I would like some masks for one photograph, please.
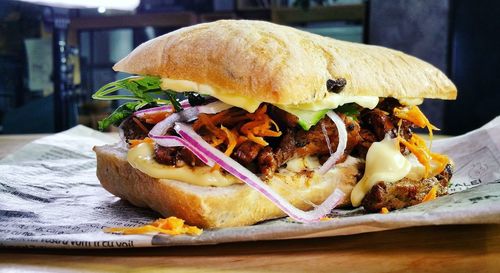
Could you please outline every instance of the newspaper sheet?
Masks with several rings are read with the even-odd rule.
[[[497,118],[481,128],[464,135],[433,142],[433,149],[450,155],[456,163],[456,170],[450,189],[451,194],[426,203],[384,214],[365,214],[362,209],[333,211],[333,220],[310,224],[297,223],[285,218],[245,227],[205,230],[201,236],[135,235],[106,234],[101,230],[105,227],[136,226],[150,222],[161,216],[150,210],[137,208],[105,191],[100,185],[95,173],[96,163],[92,146],[115,142],[114,138],[82,126],[75,127],[67,131],[34,141],[0,161],[0,246],[58,248],[129,248],[136,247],[213,244],[240,241],[267,240],[345,235],[414,226],[460,224],[500,223],[500,117]]]

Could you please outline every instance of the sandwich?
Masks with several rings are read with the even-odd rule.
[[[103,129],[111,125],[119,126],[123,142],[117,144],[95,147],[98,179],[107,191],[140,207],[148,207],[165,216],[175,216],[183,219],[189,224],[207,228],[243,226],[285,216],[300,222],[319,222],[335,208],[361,207],[367,212],[389,211],[413,205],[446,194],[453,170],[452,159],[431,151],[429,144],[413,130],[422,127],[431,139],[435,128],[418,107],[425,99],[456,99],[456,87],[441,71],[426,62],[398,51],[376,46],[345,42],[262,21],[236,20],[222,20],[183,28],[143,43],[115,65],[114,70],[135,75],[103,86],[92,96],[97,99],[126,101],[98,125]]]

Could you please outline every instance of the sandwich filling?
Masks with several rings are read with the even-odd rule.
[[[264,182],[269,180],[283,170],[324,175],[349,158],[361,159],[359,181],[351,192],[351,205],[361,206],[370,211],[377,211],[384,207],[390,210],[420,203],[431,189],[437,190],[437,195],[445,194],[451,175],[451,162],[446,156],[431,152],[424,140],[411,130],[416,127],[428,129],[431,139],[434,128],[416,105],[422,103],[421,99],[401,99],[360,96],[343,97],[340,92],[346,81],[326,82],[331,94],[320,102],[313,104],[281,105],[259,102],[252,98],[243,98],[209,86],[188,81],[162,79],[154,77],[135,77],[116,82],[103,88],[95,94],[95,98],[110,99],[108,94],[122,88],[128,89],[141,100],[123,106],[100,124],[120,124],[123,139],[129,146],[128,160],[131,165],[152,177],[172,179],[205,186],[226,186],[243,182],[222,168],[192,143],[188,145],[174,125],[183,120],[199,139],[193,142],[205,142],[236,162]],[[167,99],[163,100],[149,95],[149,91],[168,93]],[[180,102],[176,97],[178,92],[189,91],[187,100]],[[163,105],[170,101],[172,106]],[[202,96],[191,91],[201,92]],[[113,95],[122,99],[126,97]]]
[[[398,100],[393,98],[380,98],[365,96],[343,97],[337,93],[339,86],[330,84],[331,94],[318,104],[280,105],[259,102],[252,98],[244,98],[201,84],[188,81],[157,79],[155,83],[163,89],[173,89],[177,91],[195,91],[209,96],[188,93],[189,100],[181,103],[168,92],[173,107],[154,107],[164,101],[144,100],[133,106],[134,110],[120,119],[111,121],[120,124],[124,139],[130,148],[128,158],[131,165],[152,177],[173,179],[186,182],[203,181],[202,186],[228,186],[242,181],[229,174],[216,163],[207,167],[207,161],[192,147],[184,145],[164,145],[156,139],[183,137],[171,126],[158,130],[159,125],[184,115],[193,131],[210,145],[234,160],[264,181],[268,181],[277,173],[284,169],[307,173],[317,173],[321,166],[331,161],[334,154],[340,152],[329,169],[333,169],[349,157],[361,159],[359,181],[351,193],[352,206],[362,206],[371,211],[378,211],[383,207],[392,210],[420,203],[431,189],[437,189],[437,195],[446,194],[446,189],[451,176],[451,162],[446,156],[431,152],[424,140],[411,130],[416,127],[428,128],[430,137],[434,128],[415,104],[422,103],[421,99]],[[183,107],[205,107],[210,109],[191,118]],[[328,115],[327,111],[332,111],[342,126]],[[143,89],[136,87],[144,95],[149,87],[145,84]],[[222,106],[212,107],[215,101],[225,102]],[[127,87],[130,91],[130,82]]]

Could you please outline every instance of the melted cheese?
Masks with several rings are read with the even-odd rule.
[[[400,98],[402,99],[398,99],[398,100],[402,105],[409,106],[414,106],[419,105],[423,103],[423,98]]]
[[[235,92],[230,92],[227,90],[219,89],[209,85],[187,80],[178,80],[166,78],[162,78],[160,87],[164,90],[173,90],[181,92],[194,91],[203,94],[212,96],[226,103],[246,110],[249,112],[254,112],[262,102],[251,98],[235,95],[227,95]],[[289,108],[312,111],[317,111],[327,109],[334,109],[346,103],[356,103],[365,108],[373,109],[378,104],[379,98],[375,96],[343,96],[342,94],[328,93],[328,95],[324,98],[315,102],[290,105],[277,105],[278,107],[285,108]]]
[[[366,158],[365,172],[363,177],[355,186],[351,194],[351,201],[353,206],[359,206],[366,193],[377,183],[381,181],[390,182],[395,182],[405,177],[412,170],[412,165],[400,152],[399,143],[397,140],[386,137],[382,142],[374,142],[369,149]]]
[[[211,168],[207,166],[192,168],[185,166],[179,167],[164,165],[159,163],[154,160],[154,150],[153,145],[146,143],[141,143],[128,151],[127,160],[131,166],[152,177],[160,179],[170,179],[184,182],[200,186],[228,186],[236,183],[240,183],[242,182],[230,175],[225,175],[218,171],[211,171]]]
[[[290,105],[276,105],[283,109],[289,108],[302,110],[313,111],[318,111],[326,109],[335,109],[338,107],[348,103],[356,103],[362,107],[371,109],[375,108],[379,101],[379,98],[375,96],[346,96],[339,94],[333,93],[329,93],[326,97],[320,100],[314,102]]]
[[[295,158],[290,160],[286,162],[286,166],[287,167],[283,168],[289,171],[297,173],[302,171],[305,170],[312,170],[320,168],[321,166],[317,157],[309,156],[305,156],[307,157],[299,158]]]
[[[235,95],[227,95],[230,93],[224,90],[218,89],[206,84],[200,84],[196,82],[185,80],[177,80],[166,78],[162,78],[160,87],[164,90],[173,90],[181,92],[193,91],[197,92],[201,94],[213,96],[223,102],[246,110],[252,113],[256,111],[259,106],[261,102],[254,99]]]

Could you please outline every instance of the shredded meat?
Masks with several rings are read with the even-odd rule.
[[[292,158],[303,157],[310,155],[314,155],[322,158],[328,158],[331,151],[335,151],[338,145],[338,132],[336,126],[331,119],[325,117],[307,131],[295,128],[289,128],[283,129],[283,135],[276,148],[267,147],[261,151],[258,157],[258,164],[260,172],[266,177],[270,176],[282,165]],[[347,146],[345,150],[344,155],[338,162],[343,162],[352,149],[362,140],[359,134],[360,130],[359,124],[353,119],[341,114],[339,114],[345,124],[348,135],[347,140]],[[329,148],[324,132],[323,134],[323,127],[327,133],[330,145]]]
[[[123,132],[124,136],[127,141],[133,139],[143,139],[147,137],[149,132],[149,130],[151,130],[154,125],[148,124],[144,122],[142,122],[138,119],[134,117],[130,117],[125,120],[124,120],[120,126],[120,128]]]

